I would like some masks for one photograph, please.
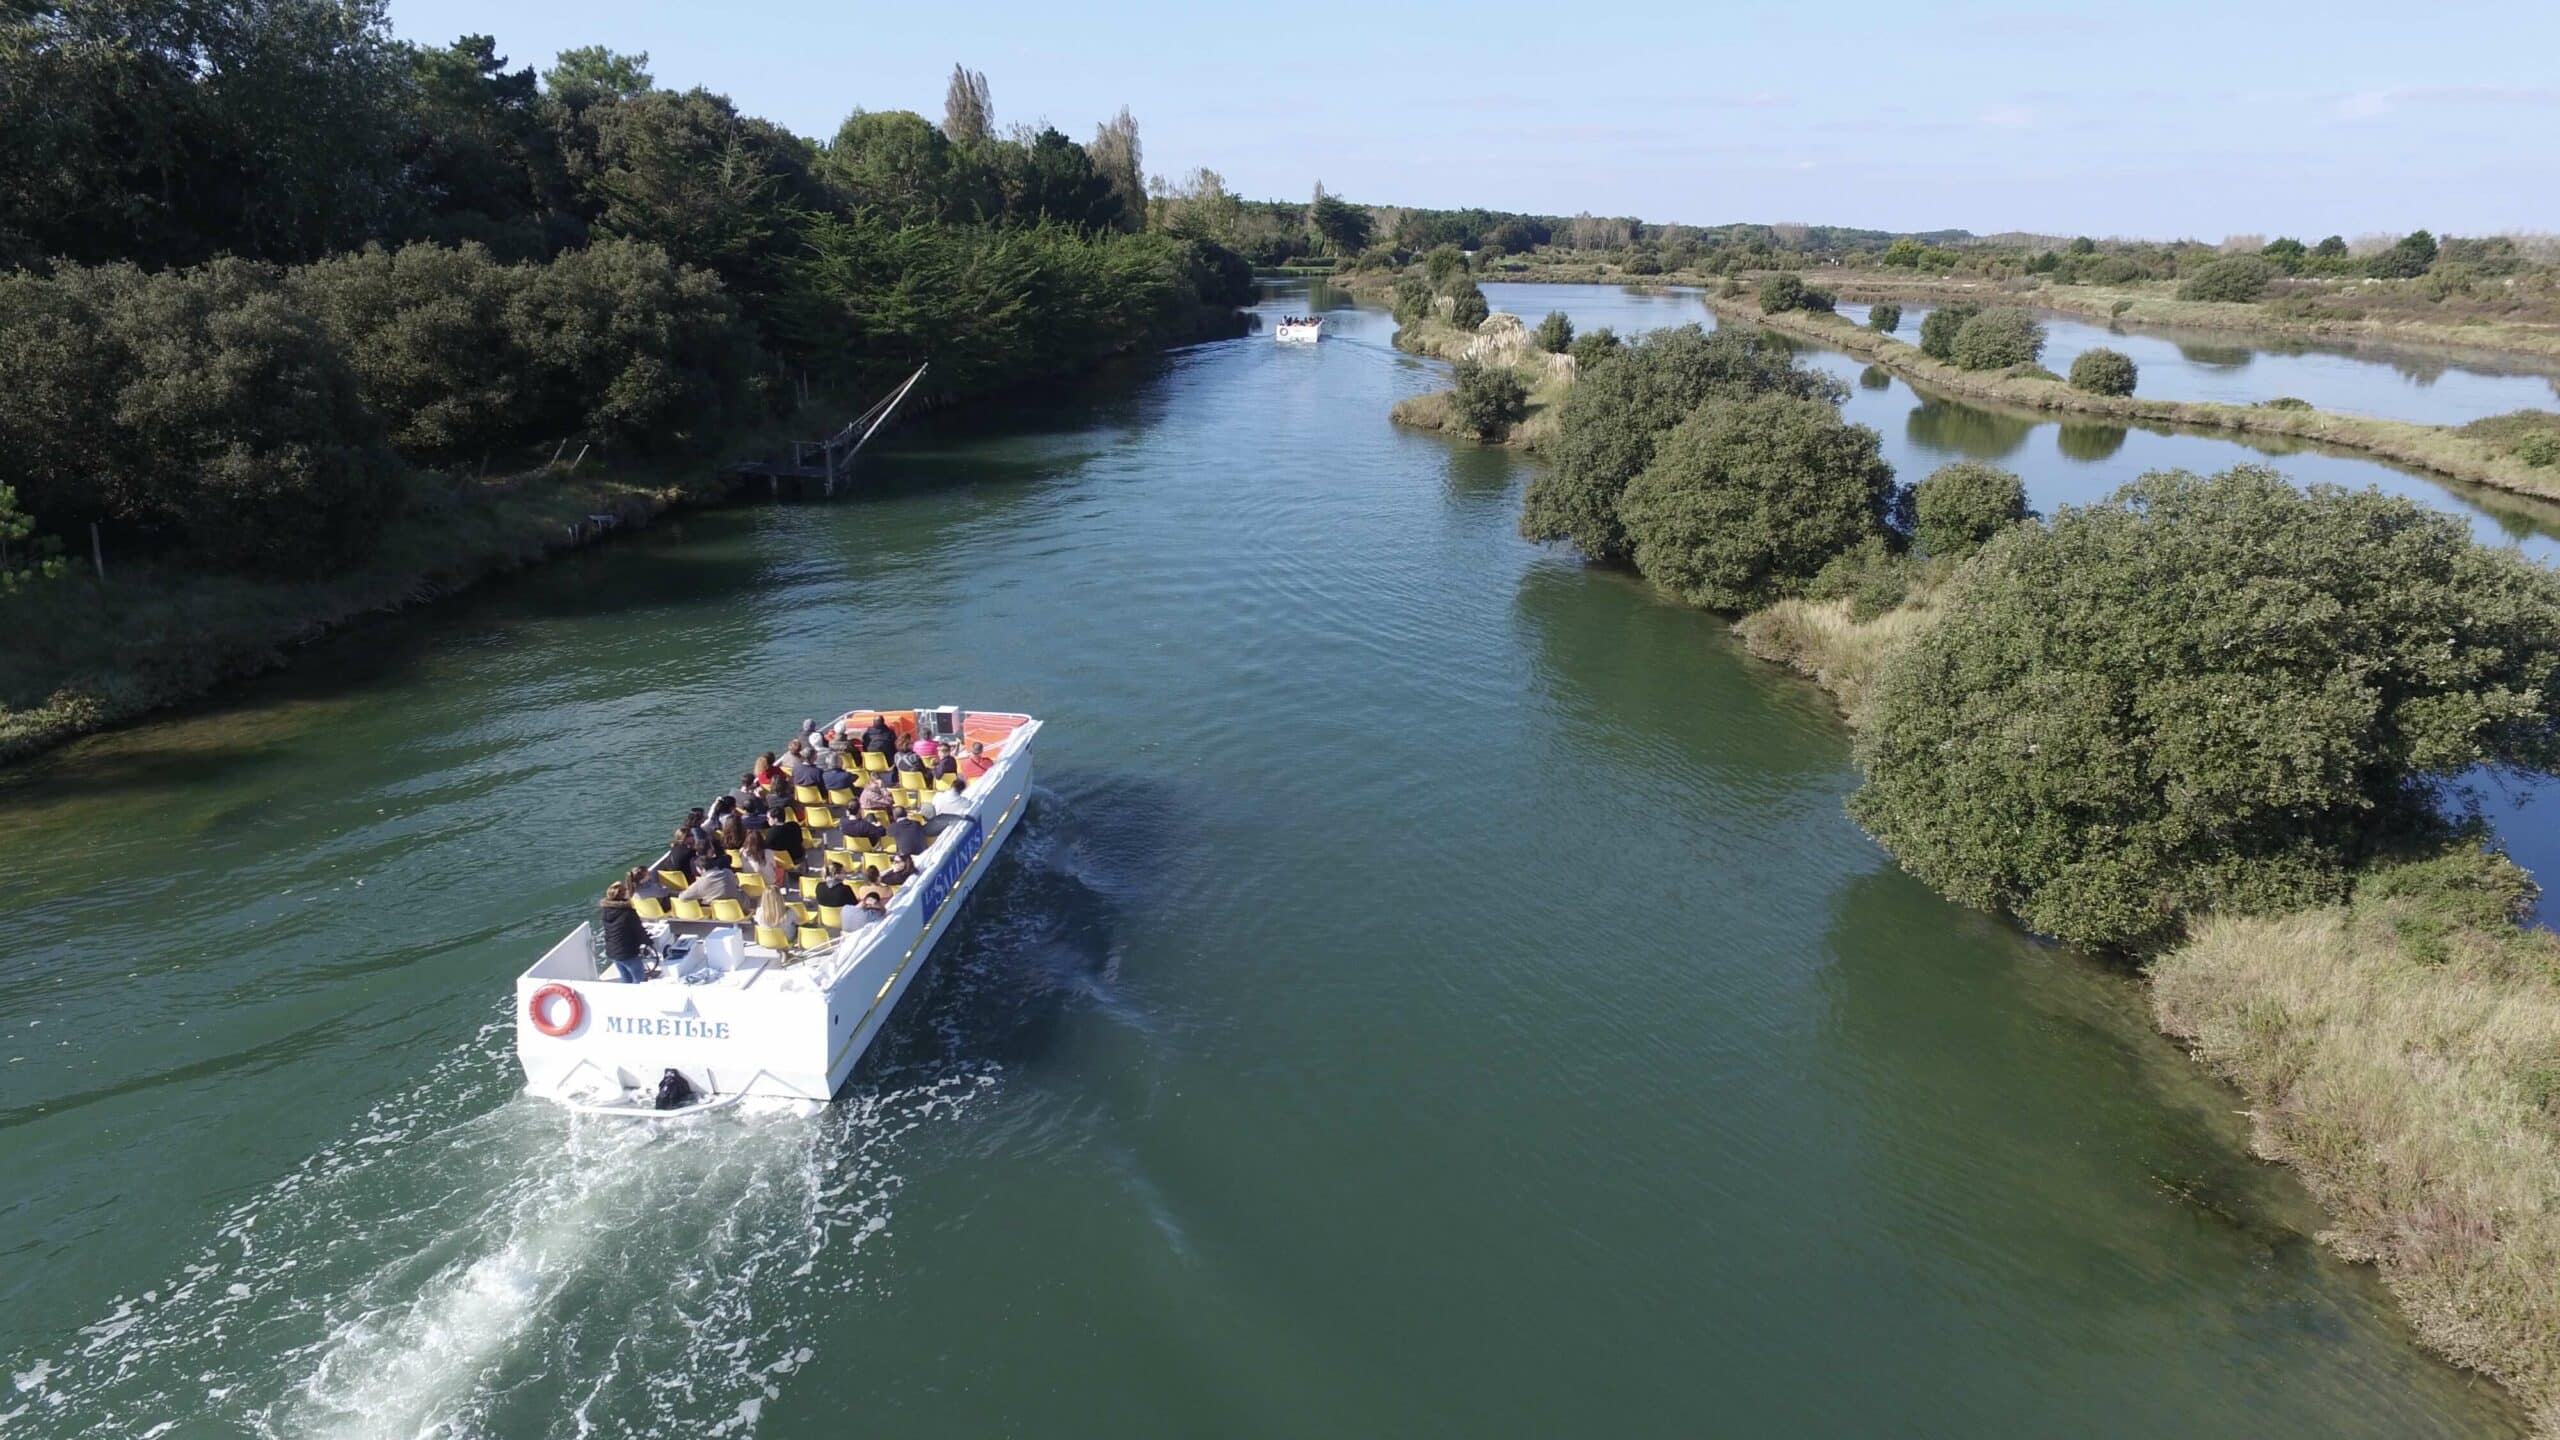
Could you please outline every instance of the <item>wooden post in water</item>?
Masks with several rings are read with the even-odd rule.
[[[98,579],[103,583],[107,577],[104,567],[99,524],[93,520],[89,526],[92,540],[93,562]]]

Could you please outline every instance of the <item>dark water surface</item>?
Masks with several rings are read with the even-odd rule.
[[[2325,1256],[2299,1189],[2246,1157],[2238,1103],[2154,1034],[2127,979],[1934,898],[1844,819],[1848,745],[1822,695],[1739,654],[1720,623],[1515,538],[1521,462],[1390,428],[1386,406],[1443,378],[1386,347],[1383,315],[1346,310],[1320,348],[1248,339],[1192,350],[1038,410],[953,416],[902,431],[858,502],[694,516],[338,645],[214,704],[83,744],[0,779],[9,943],[0,952],[0,1431],[31,1435],[1687,1435],[2466,1436],[2516,1433],[2495,1394],[2418,1353],[2371,1275]],[[681,812],[802,717],[879,695],[1026,709],[1048,718],[1039,804],[838,1108],[648,1128],[581,1122],[515,1094],[509,980]],[[1908,465],[2003,446],[2045,502],[2161,456],[2207,468],[2234,445],[2136,434],[2105,446],[1942,415],[1894,386],[1852,400]]]

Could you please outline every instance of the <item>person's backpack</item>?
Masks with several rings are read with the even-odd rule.
[[[678,1109],[695,1098],[695,1090],[678,1069],[668,1068],[664,1072],[657,1088],[654,1108],[661,1111]]]

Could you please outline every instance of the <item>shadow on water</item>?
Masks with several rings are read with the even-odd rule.
[[[1868,390],[1889,390],[1894,382],[1892,374],[1880,366],[1868,365],[1859,373],[1858,382],[1860,388]]]
[[[1459,442],[1449,446],[1444,478],[1447,491],[1452,500],[1474,504],[1508,499],[1519,468],[1511,452],[1495,447]]]
[[[2256,349],[2248,345],[2221,344],[2194,340],[2180,340],[2174,342],[2182,357],[2192,364],[2218,370],[2237,370],[2247,368],[2255,358]]]

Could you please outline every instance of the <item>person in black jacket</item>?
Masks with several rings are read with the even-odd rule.
[[[898,744],[896,733],[886,722],[884,716],[875,716],[874,720],[863,732],[862,747],[865,752],[894,757]]]
[[[845,867],[841,862],[830,862],[828,869],[828,875],[818,886],[813,898],[819,906],[843,908],[857,903],[857,892],[849,881]]]
[[[763,832],[764,845],[770,851],[778,851],[786,854],[793,869],[798,870],[802,865],[806,850],[803,827],[792,818],[787,810],[769,820]]]
[[[648,932],[630,902],[631,896],[628,884],[618,881],[609,886],[599,907],[597,924],[603,940],[604,958],[613,965],[622,981],[635,984],[647,979],[647,973],[643,957],[649,945]]]
[[[911,812],[901,811],[888,827],[888,835],[898,854],[911,857],[921,855],[932,844],[931,837],[920,819]]]

